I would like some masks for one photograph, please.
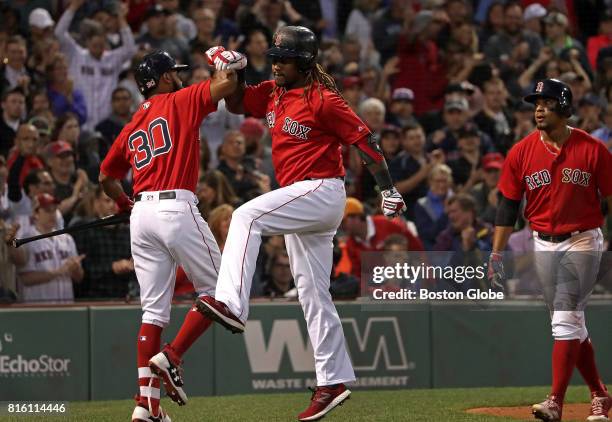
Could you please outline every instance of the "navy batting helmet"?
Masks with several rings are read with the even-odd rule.
[[[310,69],[314,66],[318,51],[318,44],[315,34],[308,28],[301,26],[284,26],[275,33],[273,39],[273,46],[267,51],[267,55],[273,58],[296,58],[298,70],[305,71]]]
[[[146,55],[140,64],[139,63],[135,70],[135,79],[141,93],[146,96],[151,91],[156,88],[162,75],[167,72],[177,70],[183,70],[188,69],[188,65],[177,64],[175,60],[168,52],[161,50],[156,50]]]
[[[571,90],[568,85],[556,79],[546,79],[536,83],[534,92],[524,97],[524,101],[535,104],[536,100],[539,98],[553,99],[557,101],[557,105],[554,111],[565,117],[570,117],[572,113],[572,106],[573,96]]]

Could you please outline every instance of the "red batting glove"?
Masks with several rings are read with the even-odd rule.
[[[123,193],[115,201],[119,209],[119,212],[131,212],[132,209],[134,205],[134,202],[124,193]]]
[[[214,61],[216,70],[240,70],[245,68],[247,64],[247,58],[242,54],[235,51],[227,50],[220,53]]]
[[[221,53],[225,51],[225,48],[222,46],[215,46],[210,48],[205,52],[205,53],[207,60],[209,66],[214,67],[215,65],[215,59],[217,59]]]
[[[402,213],[406,211],[407,208],[403,200],[402,196],[394,186],[390,189],[384,190],[381,193],[382,197],[382,201],[381,208],[384,215],[388,217],[393,217],[398,216]]]

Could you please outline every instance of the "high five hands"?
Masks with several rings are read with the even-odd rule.
[[[247,64],[247,60],[246,56],[236,51],[228,50],[221,46],[217,46],[209,48],[205,53],[208,64],[218,70],[237,70],[244,69]]]

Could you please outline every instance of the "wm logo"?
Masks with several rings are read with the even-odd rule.
[[[305,340],[296,319],[280,319],[274,321],[267,345],[265,340],[261,321],[255,320],[247,322],[244,334],[246,349],[252,372],[257,373],[274,373],[279,371],[284,351],[287,350],[292,367],[294,372],[312,372],[314,368],[313,350],[309,340]]]
[[[342,319],[346,342],[355,371],[364,371],[380,369],[393,370],[405,370],[409,369],[400,328],[396,317],[373,317],[368,319],[363,333],[360,332],[356,318],[346,318]],[[380,367],[381,360],[385,365]]]
[[[342,322],[347,346],[355,371],[373,371],[379,369],[394,371],[410,369],[399,324],[396,317],[370,317],[361,327],[356,318],[343,318]],[[244,334],[247,353],[251,368],[253,373],[272,373],[279,372],[285,350],[294,372],[314,372],[313,350],[307,335],[303,332],[296,319],[280,319],[273,322],[269,337],[266,342],[261,321],[256,320],[248,321]]]

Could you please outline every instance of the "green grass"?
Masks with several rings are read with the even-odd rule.
[[[350,400],[343,406],[336,409],[323,420],[327,422],[354,421],[413,421],[418,422],[447,421],[488,422],[517,421],[514,419],[467,414],[463,410],[476,407],[505,406],[525,406],[525,420],[534,420],[529,413],[529,405],[542,400],[548,392],[548,387],[511,388],[438,389],[432,390],[354,391]],[[174,422],[194,422],[209,421],[213,422],[276,421],[295,421],[298,413],[305,408],[310,397],[308,393],[285,394],[244,395],[217,397],[191,397],[188,406],[178,407],[167,398],[162,399],[162,405],[169,413]],[[133,400],[117,401],[80,402],[70,403],[70,413],[68,417],[0,417],[0,421],[35,421],[106,422],[129,421],[134,404]],[[565,402],[586,402],[589,397],[587,388],[571,386]]]

